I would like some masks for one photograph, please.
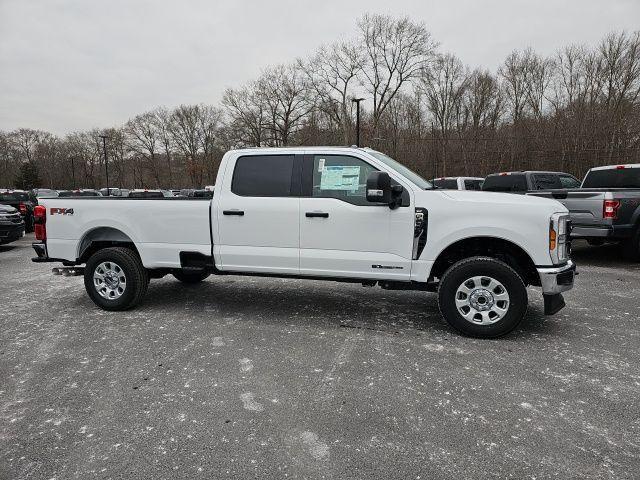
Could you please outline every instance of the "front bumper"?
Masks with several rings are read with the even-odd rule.
[[[566,265],[558,267],[545,267],[537,268],[543,293],[545,295],[556,295],[573,288],[574,282],[574,278],[576,274],[576,267],[570,259]]]
[[[23,222],[19,224],[4,224],[0,225],[0,244],[12,242],[19,239],[24,236],[25,226]]]

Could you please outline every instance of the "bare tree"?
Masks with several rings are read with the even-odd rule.
[[[352,87],[357,79],[357,75],[362,71],[366,59],[364,54],[357,44],[350,42],[340,42],[327,46],[322,46],[308,62],[300,62],[300,67],[308,74],[311,87],[318,98],[317,107],[322,112],[341,129],[343,144],[350,144],[351,125]]]
[[[266,112],[266,107],[261,98],[256,82],[252,82],[239,89],[227,89],[224,94],[222,100],[222,105],[226,111],[232,132],[232,143],[237,146],[262,146],[266,140],[265,125],[267,119]]]
[[[452,127],[466,87],[467,79],[467,73],[463,64],[458,58],[450,54],[437,56],[431,68],[425,70],[419,86],[425,97],[428,110],[433,116],[438,127],[441,139],[441,153],[442,175],[446,175],[447,169],[447,151]]]
[[[166,166],[168,184],[174,186],[173,169],[173,151],[174,147],[171,124],[172,118],[171,113],[165,108],[158,108],[153,111],[154,117],[154,122],[158,137],[161,144],[164,155]]]
[[[125,126],[125,131],[127,135],[128,143],[129,148],[137,155],[142,157],[146,160],[146,164],[153,176],[156,187],[160,187],[161,183],[161,166],[159,163],[159,150],[161,147],[161,140],[156,114],[153,112],[147,112],[134,117],[127,122]]]
[[[362,78],[364,86],[372,96],[373,102],[372,116],[374,136],[382,115],[389,104],[407,82],[411,82],[416,77],[425,70],[434,54],[437,44],[431,40],[431,35],[423,24],[414,23],[407,17],[399,19],[385,15],[373,15],[365,14],[358,22],[361,37],[360,41],[366,57],[366,62],[362,72]]]
[[[271,134],[271,144],[275,146],[285,146],[289,144],[293,135],[301,128],[306,117],[312,110],[314,106],[309,91],[309,84],[304,75],[296,68],[290,65],[280,65],[265,71],[258,81],[258,90],[261,102],[265,105],[267,119],[266,126]]]

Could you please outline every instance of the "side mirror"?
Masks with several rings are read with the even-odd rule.
[[[366,198],[368,202],[389,204],[391,201],[391,180],[387,172],[374,171],[369,174],[366,184]]]
[[[387,204],[392,210],[400,206],[402,194],[404,190],[403,186],[398,184],[391,184],[391,179],[387,173],[377,171],[372,173],[367,177],[366,196],[368,202]]]

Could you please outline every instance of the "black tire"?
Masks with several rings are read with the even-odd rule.
[[[176,271],[172,274],[176,279],[186,284],[196,284],[201,282],[210,276],[210,273],[205,271],[203,272],[189,272],[189,273],[182,271]]]
[[[640,262],[640,226],[636,228],[636,229],[632,237],[625,241],[623,245],[623,252],[625,257],[629,260],[635,262]]]
[[[146,293],[149,281],[149,276],[137,253],[129,248],[121,247],[110,247],[99,250],[90,257],[86,263],[84,274],[85,289],[93,302],[104,310],[115,311],[122,311],[135,307]],[[116,298],[107,298],[101,294],[94,282],[94,274],[99,266],[105,263],[112,263],[122,271],[126,281],[122,293]]]
[[[480,338],[496,338],[507,334],[517,327],[522,320],[527,310],[528,300],[526,287],[520,275],[512,268],[504,262],[488,257],[473,257],[457,262],[446,271],[440,282],[438,293],[440,311],[447,322],[456,330],[465,335]],[[466,319],[456,305],[456,299],[463,284],[474,293],[479,289],[487,291],[483,286],[469,288],[466,281],[475,277],[494,279],[500,284],[496,291],[500,293],[504,287],[509,299],[505,301],[500,300],[496,301],[491,297],[492,303],[503,307],[506,313],[497,316],[486,321],[495,323],[481,324]],[[469,307],[466,314],[482,317],[484,312],[478,312]],[[464,293],[460,293],[462,299],[466,298]],[[492,312],[486,312],[489,316]]]

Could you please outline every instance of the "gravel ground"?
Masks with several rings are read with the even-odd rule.
[[[501,340],[475,340],[456,335],[439,316],[435,295],[421,292],[393,292],[339,283],[242,277],[212,277],[197,287],[184,286],[171,277],[152,281],[144,304],[129,313],[111,313],[97,309],[85,295],[81,277],[51,276],[51,264],[32,264],[29,238],[0,248],[0,478],[384,478],[640,478],[640,266],[618,261],[616,247],[578,247],[574,255],[580,272],[575,289],[566,295],[567,307],[554,317],[543,317],[541,294],[530,289],[531,307],[519,330]]]

